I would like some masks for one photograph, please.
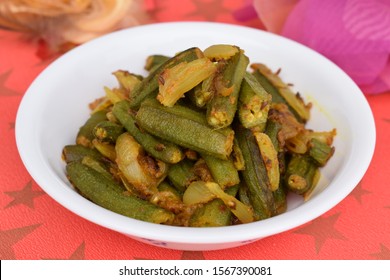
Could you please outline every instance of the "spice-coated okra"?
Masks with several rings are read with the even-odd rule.
[[[306,104],[301,96],[292,92],[292,87],[281,79],[278,72],[274,74],[266,65],[259,63],[251,64],[252,71],[248,71],[249,59],[242,48],[234,45],[218,44],[202,50],[196,47],[188,49],[171,56],[152,54],[146,59],[145,68],[149,75],[145,77],[123,70],[117,70],[113,72],[119,84],[117,88],[104,87],[105,96],[90,104],[91,115],[78,132],[75,145],[64,146],[62,154],[69,180],[80,193],[93,202],[114,212],[140,220],[177,226],[210,227],[247,223],[272,217],[286,211],[289,191],[301,195],[305,200],[309,199],[318,181],[320,168],[325,166],[334,153],[333,139],[337,130],[320,132],[304,127],[310,116],[311,103]]]

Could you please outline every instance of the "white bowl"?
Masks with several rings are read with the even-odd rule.
[[[27,169],[36,182],[55,200],[74,213],[94,223],[121,233],[143,242],[166,248],[185,250],[209,250],[229,248],[252,242],[268,236],[286,231],[310,221],[332,208],[348,195],[362,178],[370,163],[375,145],[375,126],[371,110],[363,94],[352,80],[334,64],[319,54],[293,41],[255,29],[225,24],[184,22],[145,25],[109,34],[69,51],[45,69],[30,86],[19,107],[16,123],[16,140],[20,155]],[[312,117],[307,126],[319,131],[337,128],[335,142],[336,152],[328,164],[322,171],[323,175],[316,192],[309,201],[304,202],[297,196],[289,196],[287,212],[269,219],[248,224],[217,228],[187,228],[153,224],[129,218],[112,212],[92,203],[81,196],[72,188],[65,175],[65,163],[60,159],[63,146],[74,143],[78,129],[87,119],[89,112],[87,104],[96,98],[104,95],[103,86],[117,86],[112,72],[119,69],[125,69],[135,73],[146,74],[143,68],[146,57],[151,54],[173,55],[177,52],[193,46],[204,48],[217,43],[234,44],[244,49],[251,62],[262,62],[274,70],[281,68],[284,81],[294,83],[294,90],[300,92],[306,100],[313,102]]]

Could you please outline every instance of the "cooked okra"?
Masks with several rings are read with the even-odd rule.
[[[217,130],[207,124],[203,115],[189,108],[179,105],[172,107],[165,107],[156,100],[148,99],[142,103],[136,115],[136,120],[140,127],[148,132],[165,140],[176,144],[180,146],[192,149],[198,152],[208,154],[223,159],[227,159],[232,150],[234,135],[234,130],[226,128],[222,130]]]
[[[249,128],[258,126],[260,130],[264,129],[266,125],[268,116],[268,112],[270,108],[272,96],[266,92],[262,85],[256,80],[252,74],[246,73],[242,82],[239,97],[239,103],[238,116],[240,121],[244,127]]]
[[[130,104],[125,100],[114,105],[112,111],[114,115],[130,134],[142,145],[144,149],[154,157],[168,163],[176,163],[180,161],[184,156],[181,149],[176,145],[170,142],[167,142],[155,137],[150,134],[143,131],[139,128],[136,122],[135,117],[132,113],[130,108]]]
[[[96,125],[102,121],[103,121],[107,120],[106,113],[108,113],[104,110],[99,110],[101,111],[94,112],[88,119],[80,128],[76,138],[76,143],[83,146],[90,147],[92,144],[92,140],[94,139],[94,135],[93,132]]]
[[[306,123],[309,119],[311,104],[305,102],[302,96],[293,92],[293,88],[261,62],[251,63],[244,50],[235,45],[217,44],[202,50],[195,47],[170,55],[152,54],[145,59],[146,77],[121,69],[112,71],[119,85],[115,88],[103,87],[103,96],[90,104],[91,114],[80,128],[73,144],[66,145],[62,152],[68,178],[76,190],[87,199],[113,212],[143,221],[177,226],[210,227],[235,225],[270,218],[286,211],[288,204],[287,196],[290,191],[300,195],[305,202],[309,198],[319,179],[321,169],[328,163],[335,151],[333,142],[337,130],[317,131],[306,128]]]
[[[207,106],[207,121],[212,127],[221,128],[231,125],[236,114],[238,103],[240,87],[245,74],[247,66],[249,63],[249,58],[245,55],[243,50],[238,50],[236,54],[226,60],[224,59],[217,61],[217,72],[214,79],[215,83],[215,96],[210,101]]]
[[[123,126],[116,123],[114,123],[110,121],[102,121],[95,126],[93,130],[93,135],[94,133],[95,138],[102,142],[115,143],[117,138],[124,132],[124,130]]]
[[[145,200],[126,194],[116,182],[106,177],[95,170],[77,161],[67,164],[66,168],[69,179],[83,196],[95,203],[114,212],[133,218],[154,223],[162,223],[171,224],[174,218],[174,214]]]
[[[159,66],[137,85],[130,94],[129,98],[130,100],[130,104],[132,108],[137,108],[145,98],[152,96],[156,93],[157,95],[159,85],[158,81],[160,76],[164,70],[169,69],[182,62],[189,62],[199,58],[203,57],[202,51],[198,48],[190,48],[190,49],[183,51],[171,58],[167,60]]]

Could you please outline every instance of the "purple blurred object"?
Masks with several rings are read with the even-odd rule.
[[[284,8],[281,3],[289,1],[259,0],[254,0],[254,5],[260,18],[265,21],[266,25],[278,24],[282,26],[280,34],[303,44],[319,52],[331,60],[344,70],[361,88],[366,93],[378,93],[390,90],[390,0],[303,0],[295,1],[294,6],[284,18],[272,17],[265,18],[264,16]]]

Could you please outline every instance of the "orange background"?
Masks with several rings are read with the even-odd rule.
[[[41,43],[28,39],[22,34],[0,29],[0,232],[0,259],[187,259],[386,259],[390,259],[390,189],[389,185],[390,131],[390,93],[366,96],[374,114],[377,132],[377,142],[376,149],[371,165],[362,180],[346,198],[334,208],[318,218],[295,229],[237,248],[215,251],[198,252],[170,250],[147,245],[91,223],[70,212],[57,203],[36,184],[24,167],[18,154],[15,139],[15,120],[18,107],[24,93],[32,81],[55,57],[49,55]],[[240,11],[248,5],[248,1],[216,0],[170,1],[147,1],[147,10],[153,22],[182,21],[210,21],[231,23],[263,29],[262,23],[257,19],[246,21],[240,19]]]

